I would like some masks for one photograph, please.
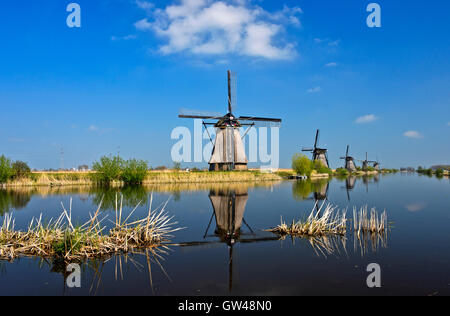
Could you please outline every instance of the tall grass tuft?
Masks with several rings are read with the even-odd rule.
[[[337,207],[331,204],[327,204],[324,208],[324,202],[316,212],[316,205],[306,220],[292,221],[292,223],[288,224],[281,220],[281,224],[274,228],[267,230],[280,235],[303,236],[312,236],[317,237],[329,235],[343,235],[346,233],[347,225],[346,211],[345,210],[341,212],[337,211]]]
[[[388,224],[386,211],[385,211],[379,215],[376,209],[372,208],[369,215],[368,207],[367,205],[360,208],[359,213],[356,207],[354,207],[353,212],[353,219],[354,231],[359,235],[362,233],[380,233],[385,232],[388,228]]]

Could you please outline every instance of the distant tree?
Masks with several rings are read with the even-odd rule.
[[[155,170],[160,171],[169,169],[165,166],[159,166],[154,169]]]
[[[108,185],[112,181],[120,180],[124,164],[124,160],[118,156],[111,157],[103,156],[99,162],[94,162],[93,166],[93,170],[97,172],[96,176],[97,176],[98,181]]]
[[[438,168],[435,172],[436,176],[440,178],[441,176],[442,178],[444,174],[444,170],[440,168]]]
[[[21,178],[28,177],[31,171],[30,167],[25,162],[21,161],[15,161],[12,165],[12,167],[14,171],[14,177],[19,178]]]
[[[14,176],[14,170],[11,163],[11,160],[2,155],[1,157],[0,155],[0,183],[5,183]]]
[[[148,168],[148,164],[147,162],[142,160],[131,159],[124,162],[123,169],[121,176],[122,181],[123,181],[128,184],[141,184],[145,178],[147,174]]]
[[[292,161],[292,169],[298,173],[296,174],[309,176],[311,173],[313,168],[312,167],[312,163],[310,159],[304,155],[302,154],[298,154],[298,153],[293,156]]]
[[[178,171],[181,169],[181,163],[179,162],[174,162],[174,169]]]

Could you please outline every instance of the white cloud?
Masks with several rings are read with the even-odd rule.
[[[331,62],[324,65],[327,67],[336,67],[338,64],[335,62]]]
[[[405,131],[407,132],[403,133],[403,136],[410,138],[414,138],[418,139],[419,138],[423,138],[423,135],[420,133],[416,131]]]
[[[368,123],[372,122],[378,119],[378,117],[373,114],[369,114],[357,118],[355,121],[357,124],[361,124]]]
[[[321,87],[317,86],[318,87],[311,88],[306,91],[309,93],[317,93],[321,91],[322,90]]]
[[[149,10],[153,9],[154,5],[153,3],[146,1],[136,0],[136,5],[140,8],[144,10]]]
[[[89,127],[89,131],[98,131],[99,128],[95,125],[90,125]]]
[[[447,124],[447,126],[450,126],[450,120]]]
[[[297,54],[294,43],[285,41],[282,35],[286,25],[300,26],[298,15],[302,12],[300,8],[296,7],[291,8],[286,6],[281,10],[274,12],[269,12],[244,0],[223,0],[219,1],[203,0],[181,0],[162,9],[157,8],[149,12],[149,17],[139,20],[134,24],[137,30],[144,31],[152,31],[158,36],[166,40],[166,43],[159,47],[159,51],[164,54],[170,54],[182,52],[189,52],[193,54],[214,55],[234,54],[276,60],[285,60],[294,58]]]

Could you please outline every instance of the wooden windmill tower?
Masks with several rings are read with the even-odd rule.
[[[376,161],[374,161],[368,160],[368,154],[366,151],[366,159],[364,160],[360,160],[362,163],[362,170],[367,171],[370,163],[373,163],[373,166],[375,170],[379,170],[379,163]]]
[[[246,155],[242,139],[251,127],[255,125],[255,122],[262,122],[281,123],[281,119],[275,118],[268,118],[249,116],[244,116],[236,117],[232,111],[236,104],[236,75],[228,70],[228,112],[223,116],[199,115],[190,115],[180,114],[179,118],[190,118],[206,120],[214,120],[214,123],[203,121],[203,125],[213,125],[216,129],[216,135],[211,158],[209,162],[210,167],[209,171],[243,170],[246,170],[248,161]],[[239,129],[244,126],[248,126],[246,133],[241,137]]]
[[[376,161],[372,161],[373,165],[373,167],[376,171],[380,171],[380,163],[378,158],[378,156]]]
[[[344,159],[345,161],[345,169],[346,169],[350,172],[356,172],[357,170],[354,162],[354,158],[350,156],[349,155],[349,145],[347,145],[347,147],[345,157],[340,157],[340,159]]]
[[[329,167],[329,163],[327,153],[327,149],[317,147],[319,138],[319,132],[320,134],[319,128],[316,132],[315,142],[314,143],[314,147],[312,148],[302,148],[303,153],[304,152],[312,152],[313,157],[313,161],[319,161],[323,164],[322,165],[328,168]]]

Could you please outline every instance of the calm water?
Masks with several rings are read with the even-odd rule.
[[[159,258],[146,253],[113,257],[106,261],[89,261],[82,265],[82,288],[70,289],[64,286],[64,265],[46,260],[23,258],[10,262],[0,262],[0,295],[223,295],[284,295],[345,294],[376,295],[386,294],[421,295],[450,295],[450,183],[448,179],[439,179],[409,174],[401,174],[367,178],[353,178],[312,183],[290,181],[259,185],[212,185],[157,186],[150,188],[122,188],[127,214],[141,199],[146,205],[137,209],[136,216],[144,217],[148,208],[148,195],[153,191],[154,206],[169,200],[167,209],[185,229],[176,233],[173,242],[182,246],[171,246],[170,251]],[[305,239],[279,239],[274,235],[262,230],[279,225],[281,217],[287,221],[308,216],[316,201],[325,200],[342,208],[366,205],[387,211],[389,221],[394,222],[387,238],[357,240],[350,231],[345,238],[312,241]],[[59,217],[62,202],[67,206],[73,198],[73,217],[80,223],[89,218],[89,212],[93,212],[104,195],[103,213],[113,219],[115,215],[113,207],[116,190],[77,188],[52,189],[48,188],[27,189],[0,191],[0,220],[7,213],[14,213],[17,227],[24,228],[33,216],[37,217],[42,213],[45,218]],[[381,267],[382,288],[370,290],[366,285],[368,263],[378,263]]]

